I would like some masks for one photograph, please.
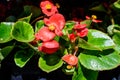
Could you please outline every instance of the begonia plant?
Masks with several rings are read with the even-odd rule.
[[[120,33],[120,28],[119,24],[116,24],[114,19],[112,15],[111,14],[112,11],[116,11],[120,10],[120,0],[116,1],[109,6],[109,8],[108,9],[105,5],[107,3],[101,4],[103,5],[98,5],[90,9],[91,10],[98,12],[103,12],[109,16],[111,16],[108,19],[111,21],[105,30],[102,24],[103,23],[105,23],[105,20],[96,16],[95,14],[87,16],[89,15],[84,16],[84,19],[76,20],[77,18],[71,19],[72,20],[67,20],[62,13],[60,13],[58,8],[52,0],[44,0],[40,2],[40,6],[39,10],[41,11],[41,16],[39,16],[40,18],[35,19],[32,24],[30,21],[33,15],[33,13],[25,17],[21,18],[14,22],[0,22],[0,62],[6,58],[8,54],[14,53],[14,61],[17,66],[21,68],[25,66],[28,61],[35,55],[39,56],[38,65],[39,68],[49,74],[49,73],[54,71],[58,69],[61,69],[65,75],[72,75],[72,79],[70,80],[97,80],[97,78],[99,71],[108,70],[114,69],[120,65],[120,37],[119,39]]]

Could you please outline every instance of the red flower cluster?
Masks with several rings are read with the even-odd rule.
[[[69,38],[71,42],[74,42],[75,41],[77,36],[81,37],[85,37],[88,33],[88,28],[85,27],[88,25],[84,24],[79,24],[77,21],[76,24],[75,24],[73,29],[75,32],[76,33],[72,33],[68,35]]]
[[[39,40],[43,41],[41,46],[38,47],[38,50],[43,52],[49,54],[55,53],[59,48],[59,44],[58,42],[54,40],[55,36],[62,36],[63,32],[62,34],[62,29],[64,28],[65,22],[64,16],[62,14],[58,13],[57,7],[52,4],[53,3],[48,0],[44,0],[46,1],[42,1],[40,4],[40,6],[44,14],[47,15],[47,18],[44,18],[44,20],[45,26],[40,29],[35,35],[36,40],[38,41]]]

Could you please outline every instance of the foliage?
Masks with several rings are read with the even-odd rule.
[[[66,75],[73,75],[72,80],[97,80],[98,72],[104,70],[110,70],[115,68],[119,66],[120,64],[120,31],[120,24],[117,17],[120,16],[119,12],[120,8],[120,0],[114,1],[114,3],[109,3],[104,2],[94,6],[88,10],[92,12],[93,15],[90,15],[89,13],[81,18],[72,16],[72,20],[66,20],[63,14],[59,13],[58,9],[61,5],[54,5],[54,2],[47,0],[45,1],[41,1],[40,4],[40,8],[33,6],[24,6],[24,10],[23,14],[28,16],[20,18],[19,18],[15,21],[7,18],[7,21],[0,22],[0,63],[9,55],[14,52],[14,58],[15,64],[21,68],[25,66],[28,61],[35,55],[39,56],[38,65],[39,68],[44,71],[48,73],[62,68],[62,70],[65,74]],[[98,15],[98,13],[104,14],[103,18],[97,19],[96,15],[101,16],[102,15]],[[80,9],[81,13],[84,11]],[[96,14],[97,15],[93,14],[95,12]],[[73,13],[74,15],[77,13]],[[14,19],[13,16],[12,19]]]

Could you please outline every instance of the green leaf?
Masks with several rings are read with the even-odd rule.
[[[73,75],[72,80],[97,80],[98,72],[99,71],[95,71],[87,69],[80,64],[80,62],[78,62],[78,68],[75,69],[77,70],[75,70]]]
[[[0,25],[0,43],[5,43],[12,40],[11,31],[12,27],[14,23],[10,22],[1,22]]]
[[[21,67],[21,68],[25,66],[25,65],[30,59],[34,54],[34,51],[30,49],[26,51],[25,50],[21,50],[17,52],[16,53],[14,57],[14,60],[17,66]]]
[[[106,12],[106,10],[102,4],[99,4],[99,5],[91,8],[90,10],[94,11],[105,12]]]
[[[72,77],[72,80],[87,80],[84,75],[82,71],[80,63],[78,61],[78,68],[76,68],[76,71],[75,69],[74,73]]]
[[[26,15],[30,15],[32,12],[32,18],[34,18],[38,17],[41,13],[40,7],[39,9],[38,7],[31,5],[25,5],[24,8],[24,14]]]
[[[21,18],[17,21],[24,21],[28,23],[29,23],[32,15],[32,12],[29,16],[22,18]]]
[[[92,21],[93,20],[83,20],[85,21],[81,21],[80,24],[86,24],[87,26],[85,27],[90,28]]]
[[[14,46],[7,46],[5,47],[0,50],[0,62],[12,51]]]
[[[50,55],[44,55],[44,56],[39,58],[39,63],[38,64],[40,68],[44,71],[48,73],[53,71],[61,67],[63,63],[63,62],[58,55],[54,54]]]
[[[120,9],[120,0],[117,0],[117,1],[113,3],[114,7]]]
[[[66,35],[69,33],[71,33],[73,28],[75,24],[76,23],[72,21],[68,21],[67,23],[66,21],[65,28],[61,31],[63,31],[63,34]]]
[[[38,32],[39,29],[44,26],[44,21],[42,20],[40,20],[36,22],[35,27],[35,32]]]
[[[98,50],[102,51],[100,48],[89,43],[83,39],[81,38],[79,38],[79,42],[78,46],[84,49],[93,50]]]
[[[22,42],[32,42],[30,41],[34,40],[34,31],[32,27],[29,23],[23,21],[19,21],[15,23],[13,28],[12,31],[12,35],[15,40]]]
[[[87,51],[80,53],[79,57],[78,57],[82,65],[88,69],[95,70],[101,70],[99,71],[104,70],[109,70],[115,68],[120,65],[120,55],[116,52],[113,50],[103,50],[105,51],[100,52],[102,51]]]
[[[88,40],[87,42],[92,45],[99,48],[99,49],[103,50],[107,49],[114,48],[115,45],[112,39],[106,34],[102,32],[97,30],[89,29],[88,36],[87,34]]]
[[[113,40],[115,43],[116,44],[114,49],[120,53],[120,33],[119,35],[115,34],[114,36],[113,34]]]

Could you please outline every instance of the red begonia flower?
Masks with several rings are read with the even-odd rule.
[[[48,26],[51,31],[54,31],[55,34],[59,36],[62,36],[62,29],[64,28],[65,22],[64,16],[58,13],[53,15],[48,19],[49,18],[44,18],[44,23]]]
[[[55,33],[51,32],[48,28],[49,27],[44,27],[40,29],[35,35],[36,40],[49,41],[51,40],[56,36]]]
[[[66,54],[68,55],[64,55],[62,58],[62,60],[66,62],[68,64],[73,66],[77,65],[78,61],[78,58],[75,56],[71,54]]]
[[[74,29],[82,29],[86,27],[87,25],[86,24],[82,24],[76,23],[74,27]]]
[[[77,36],[84,37],[88,34],[88,29],[85,27],[88,25],[85,24],[81,24],[77,23],[74,25],[74,29],[75,31]]]
[[[93,21],[91,22],[100,23],[103,21],[101,20],[97,20],[97,16],[96,15],[92,15],[92,17],[86,16],[86,19],[89,19],[87,20],[91,19]]]
[[[57,7],[53,5],[53,3],[48,0],[44,0],[46,1],[42,1],[40,4],[40,6],[42,10],[42,12],[48,16],[50,16],[56,13],[57,11],[58,13]]]
[[[41,46],[38,47],[38,50],[43,52],[47,54],[52,54],[56,52],[59,48],[59,43],[57,41],[53,40],[52,41],[44,42],[43,42]]]
[[[81,37],[83,37],[87,36],[88,32],[88,28],[82,28],[84,29],[79,29],[75,30],[77,35]]]

